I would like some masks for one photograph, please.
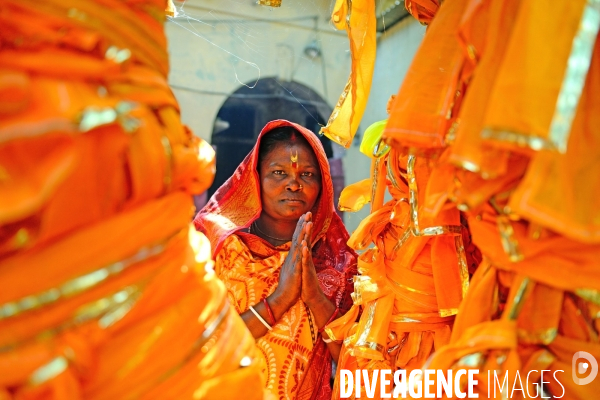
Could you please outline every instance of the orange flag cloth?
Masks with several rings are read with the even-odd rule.
[[[350,52],[352,61],[350,77],[330,117],[326,126],[322,128],[321,133],[348,149],[356,132],[365,110],[370,90],[375,62],[376,48],[376,29],[375,6],[374,0],[337,0],[332,15],[332,21],[337,29],[343,29],[347,31],[350,44]]]

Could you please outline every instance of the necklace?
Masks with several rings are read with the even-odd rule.
[[[261,230],[259,229],[257,224],[255,223],[257,222],[253,222],[251,226],[254,230],[264,236],[273,240],[285,242],[288,242],[292,240],[290,239],[283,239],[274,237],[269,235],[265,233]]]

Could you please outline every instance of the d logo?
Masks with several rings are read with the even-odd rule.
[[[572,377],[575,384],[580,385],[586,385],[590,383],[594,380],[598,373],[598,364],[595,358],[591,354],[584,351],[579,351],[575,353],[572,359]],[[584,378],[579,378],[577,374],[583,375],[588,371],[590,371],[589,375]],[[585,361],[580,360],[585,358]]]

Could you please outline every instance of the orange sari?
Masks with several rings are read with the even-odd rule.
[[[130,1],[103,0],[91,1],[7,1],[0,5],[0,255],[0,399],[81,399],[234,398],[244,393],[245,398],[262,398],[254,340],[227,300],[225,288],[212,271],[210,244],[205,237],[190,228],[191,195],[206,189],[212,181],[215,157],[209,145],[196,139],[180,122],[177,103],[167,84],[168,60],[163,30],[165,1],[154,0]]]
[[[275,248],[259,237],[244,232],[261,214],[260,186],[257,168],[258,154],[261,138],[271,130],[281,126],[292,126],[306,138],[317,156],[322,178],[322,186],[320,196],[313,210],[313,258],[320,285],[325,294],[344,314],[351,306],[352,279],[356,272],[356,255],[346,244],[348,235],[333,206],[333,187],[327,159],[319,140],[312,132],[301,126],[282,120],[271,122],[264,127],[253,150],[245,159],[232,176],[214,195],[193,221],[197,228],[209,238],[213,246],[217,272],[227,287],[230,300],[240,314],[272,293],[277,287],[279,270],[289,250],[289,243]],[[280,399],[329,399],[332,394],[329,382],[331,375],[331,357],[315,326],[311,328],[311,322],[314,318],[300,299],[266,335],[256,341],[262,355],[263,386],[266,390]]]

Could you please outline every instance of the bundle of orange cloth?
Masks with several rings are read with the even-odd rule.
[[[581,386],[572,380],[572,357],[580,350],[600,359],[598,312],[600,308],[600,208],[597,196],[600,192],[600,100],[595,95],[600,88],[600,13],[596,2],[584,1],[549,3],[533,0],[455,0],[451,1],[405,0],[406,8],[421,22],[430,26],[394,101],[382,140],[393,148],[373,171],[373,179],[347,191],[348,199],[363,199],[373,182],[386,180],[394,200],[374,212],[358,229],[367,242],[354,242],[360,248],[374,242],[375,247],[361,255],[363,276],[358,278],[355,303],[364,305],[368,316],[373,308],[364,294],[378,292],[376,307],[403,285],[424,296],[427,277],[412,278],[402,271],[408,268],[412,274],[422,272],[422,263],[415,264],[415,250],[408,240],[420,227],[454,213],[463,212],[473,241],[484,255],[460,304],[447,346],[436,347],[431,362],[424,365],[426,349],[431,348],[431,338],[416,344],[397,340],[408,337],[392,321],[401,308],[388,301],[388,318],[363,317],[353,329],[341,332],[350,354],[345,368],[391,368],[479,369],[479,397],[495,397],[487,391],[487,371],[508,372],[511,384],[517,375],[532,374],[526,391],[517,391],[512,398],[534,393],[569,398],[592,398],[600,387],[600,380]],[[431,271],[457,276],[449,262],[431,257]],[[402,227],[411,226],[411,235],[388,239],[389,226]],[[560,383],[555,380],[538,385],[541,370],[559,371]],[[407,363],[401,352],[408,346],[416,363]],[[447,291],[459,289],[456,279],[448,281]],[[370,332],[379,332],[379,341],[369,344]],[[377,202],[376,190],[366,197]],[[444,301],[436,287],[437,302]],[[365,352],[358,344],[371,348]]]
[[[193,213],[192,195],[209,187],[214,176],[214,153],[209,145],[196,138],[180,123],[178,105],[167,84],[168,60],[164,30],[166,0],[69,0],[6,0],[0,7],[0,232],[0,399],[30,399],[233,398],[243,392],[245,398],[262,398],[254,340],[226,298],[226,290],[212,272],[208,239],[188,227]]]

